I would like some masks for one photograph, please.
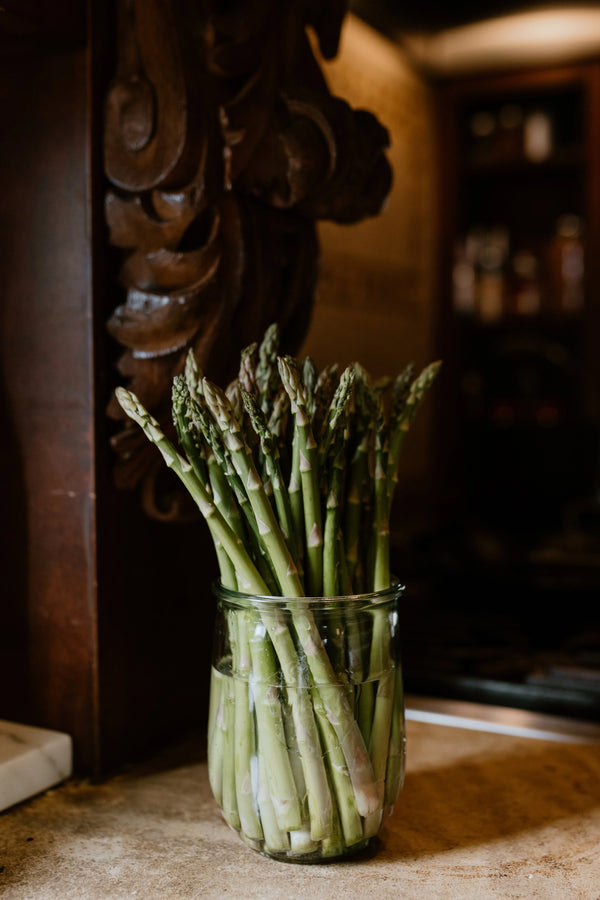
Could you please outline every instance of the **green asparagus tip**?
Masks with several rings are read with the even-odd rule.
[[[297,404],[304,401],[304,393],[295,358],[288,356],[279,356],[277,359],[278,370],[284,387],[293,402]]]
[[[149,415],[140,402],[135,394],[121,386],[115,388],[115,395],[120,406],[127,415],[142,426],[148,415]]]
[[[195,397],[200,390],[202,377],[203,374],[200,368],[197,356],[191,347],[186,356],[184,372],[184,378],[192,397]]]

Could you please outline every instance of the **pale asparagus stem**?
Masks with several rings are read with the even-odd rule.
[[[368,681],[364,681],[360,688],[360,692],[358,700],[358,707],[357,718],[360,730],[367,748],[370,744],[372,727],[373,723],[374,695],[374,685]]]
[[[312,840],[322,840],[331,834],[332,824],[332,799],[318,735],[313,706],[310,698],[308,686],[286,688],[291,702],[295,728],[296,739],[304,776],[310,823],[309,831]]]
[[[302,818],[300,804],[286,742],[284,723],[278,686],[278,674],[272,648],[267,636],[267,627],[258,620],[250,631],[249,644],[253,670],[252,679],[258,730],[258,752],[268,763],[266,770],[271,800],[279,828],[284,832],[302,828]],[[286,640],[283,634],[281,640]]]
[[[369,673],[370,683],[377,685],[373,708],[372,723],[368,744],[382,809],[385,804],[385,784],[390,736],[390,730],[392,726],[395,695],[395,667],[397,662],[391,654],[389,612],[384,608],[375,608],[372,615],[373,623]],[[375,834],[380,823],[374,816],[365,823],[365,834]],[[388,572],[388,588],[391,579]]]
[[[235,723],[234,696],[234,689],[231,683],[232,679],[226,678],[226,691],[224,711],[224,726],[225,738],[223,752],[223,765],[222,810],[227,823],[234,829],[239,830],[241,824],[237,804],[235,777],[235,758],[234,727]]]
[[[287,745],[297,793],[300,803],[303,822],[308,823],[309,819],[309,814],[306,784],[302,764],[292,709],[292,704],[287,686],[283,686],[281,691],[283,718]]]
[[[395,672],[395,686],[393,706],[393,715],[390,736],[390,741],[386,777],[385,808],[390,811],[397,799],[403,781],[406,750],[405,739],[404,697],[402,671],[401,666],[398,665]]]
[[[289,836],[286,830],[281,828],[278,823],[273,804],[269,787],[267,759],[265,752],[258,752],[258,801],[260,816],[264,834],[264,850],[274,852],[286,852],[290,846]]]
[[[255,732],[249,683],[251,664],[248,642],[248,628],[245,611],[228,612],[229,630],[232,654],[232,668],[234,692],[235,782],[237,803],[241,830],[248,839],[259,841],[263,839],[263,833],[258,813],[253,784],[252,762],[256,752]]]
[[[223,768],[225,737],[225,716],[224,709],[226,690],[226,679],[214,666],[211,673],[210,688],[209,713],[209,725],[207,743],[209,749],[208,756],[208,767],[209,781],[213,795],[218,804],[222,806],[223,792]]]
[[[329,775],[337,802],[337,806],[345,844],[349,846],[363,840],[362,821],[358,811],[348,768],[335,731],[328,717],[321,697],[318,691],[313,691],[313,701],[328,767]]]
[[[315,597],[322,593],[323,569],[323,544],[317,454],[317,446],[313,436],[306,406],[306,399],[295,361],[288,357],[279,357],[278,364],[282,382],[289,396],[295,419],[295,431],[297,436],[300,474],[304,515],[304,530],[306,546],[305,568],[308,593]]]
[[[304,830],[294,831],[289,833],[291,852],[291,856],[304,856],[316,852],[319,848],[319,843],[311,838],[309,830]]]
[[[236,470],[243,483],[259,527],[259,532],[265,547],[270,557],[282,594],[286,596],[301,596],[303,592],[297,570],[257,471],[252,459],[249,447],[224,393],[204,378],[203,387],[207,403],[222,432]]]
[[[303,608],[301,599],[295,599],[293,609],[293,620],[295,629],[306,657],[315,689],[319,692],[329,719],[334,728],[345,757],[353,787],[359,813],[365,816],[377,809],[378,799],[372,765],[346,690],[346,685],[339,682],[325,649],[312,615]]]
[[[157,421],[148,413],[134,394],[120,387],[116,389],[116,396],[123,410],[140,425],[149,440],[156,444],[169,468],[175,472],[188,490],[208,524],[212,535],[218,539],[234,565],[239,584],[244,591],[260,594],[268,593],[268,588],[249,556],[241,539],[237,536],[217,509],[205,487],[200,483],[189,462],[181,457],[174,445],[163,434]]]
[[[311,614],[300,609],[302,599],[296,599],[289,604],[295,628],[306,656],[314,686],[312,695],[319,694],[328,718],[333,727],[344,756],[359,813],[363,816],[375,811],[378,803],[372,767],[344,685],[338,682]],[[298,744],[302,759],[311,815],[311,833],[322,835],[330,828],[331,804],[312,708],[305,687],[289,692],[296,702],[292,706]],[[289,631],[274,613],[263,612],[262,618],[281,664],[284,680],[287,685],[303,685],[303,678],[297,652]]]
[[[378,681],[377,686],[369,748],[377,785],[377,789],[382,809],[384,807],[385,783],[393,707],[395,676],[394,668],[382,674]]]
[[[338,857],[344,852],[344,840],[338,807],[334,806],[333,811],[333,820],[331,832],[321,843],[321,859],[331,858]]]
[[[265,610],[262,614],[262,621],[271,639],[281,667],[284,682],[291,707],[297,745],[301,760],[310,815],[310,831],[312,839],[321,839],[331,832],[332,802],[312,705],[310,699],[308,682],[289,629],[278,613]],[[274,670],[271,678],[276,679]]]

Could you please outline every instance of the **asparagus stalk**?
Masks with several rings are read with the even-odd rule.
[[[277,359],[279,348],[279,329],[277,323],[273,323],[266,330],[262,341],[258,349],[258,360],[256,365],[255,376],[256,385],[259,395],[259,403],[263,412],[268,414],[272,406],[272,402],[279,388],[277,366]]]
[[[239,423],[225,394],[205,378],[203,382],[204,393],[208,405],[217,423],[222,431],[236,471],[244,486],[258,525],[259,533],[270,556],[275,574],[281,591],[284,596],[301,596],[303,592],[297,569],[274,513],[252,458],[250,449]]]
[[[398,471],[400,456],[406,436],[428,389],[433,383],[441,367],[441,362],[437,361],[427,366],[411,384],[404,403],[404,379],[412,374],[412,370],[409,366],[399,377],[398,387],[397,410],[395,410],[395,421],[390,434],[386,476],[387,484],[388,516],[390,510],[394,492],[398,479]]]
[[[222,807],[224,818],[233,829],[240,830],[241,822],[237,802],[235,771],[235,745],[231,737],[234,733],[235,722],[234,693],[232,679],[226,678],[225,683],[224,724],[224,732],[228,737],[224,742],[223,753],[224,757],[223,762]]]
[[[339,430],[344,428],[348,411],[348,407],[352,398],[355,376],[354,368],[350,365],[343,372],[332,399],[318,449],[318,460],[321,468],[325,469],[331,452],[331,448],[335,446]]]
[[[234,759],[236,796],[240,825],[247,838],[258,841],[263,840],[263,832],[255,800],[256,786],[253,782],[256,776],[252,771],[253,761],[256,751],[256,740],[253,722],[253,713],[254,699],[251,692],[250,683],[251,661],[248,640],[248,615],[245,610],[230,613],[230,638],[231,642],[234,694],[234,721],[233,725],[235,753]],[[264,709],[259,710],[259,721],[262,725]]]
[[[312,406],[311,421],[311,425],[315,438],[320,440],[322,429],[338,383],[338,376],[339,368],[337,364],[331,364],[323,369],[319,375],[315,387]]]
[[[214,796],[218,804],[222,806],[223,798],[223,773],[224,751],[226,736],[225,707],[227,687],[225,676],[213,667],[210,683],[208,745],[210,749],[208,764],[209,783]]]
[[[297,548],[298,544],[295,533],[289,494],[283,480],[283,476],[279,460],[279,451],[276,443],[269,429],[266,419],[254,397],[246,391],[242,389],[242,400],[256,434],[259,438],[264,459],[266,472],[272,486],[276,507],[277,514],[284,538],[294,558],[295,563],[299,567],[299,560],[297,556]]]
[[[277,590],[277,584],[267,555],[263,543],[258,524],[242,481],[234,467],[229,454],[223,443],[220,430],[210,416],[203,394],[196,402],[190,397],[188,402],[192,419],[198,430],[202,434],[209,449],[207,453],[209,475],[219,507],[234,530],[241,538],[245,536],[258,570],[271,593]],[[249,531],[244,529],[241,519],[242,514]]]
[[[347,481],[346,500],[343,529],[346,555],[349,577],[356,590],[360,592],[365,587],[362,583],[363,567],[360,551],[361,543],[361,530],[365,524],[367,504],[364,497],[370,495],[370,456],[374,438],[374,430],[377,413],[377,403],[374,393],[368,383],[366,373],[357,366],[354,419],[355,431],[354,444]]]
[[[222,470],[213,465],[214,456],[211,452],[207,463],[207,449],[200,439],[187,407],[187,399],[190,395],[185,379],[180,375],[173,380],[172,401],[173,419],[182,448],[199,481],[208,488],[208,484],[217,507],[239,536],[244,537],[236,527],[236,512],[231,503],[227,503],[227,493],[223,489],[221,482]],[[212,534],[223,584],[234,589],[238,587],[234,566],[223,547],[218,535]]]
[[[325,455],[322,464],[326,481],[326,509],[324,539],[324,567],[323,588],[325,595],[336,596],[339,592],[341,557],[338,553],[338,542],[340,527],[340,508],[345,468],[345,449],[344,430],[347,420],[348,407],[354,379],[353,369],[347,369],[342,376],[339,387],[334,397],[331,414],[328,420],[328,435],[324,443],[328,448],[329,460]]]
[[[306,573],[308,594],[318,596],[322,593],[323,570],[322,547],[323,543],[319,488],[319,481],[317,447],[310,425],[310,420],[306,404],[306,397],[295,361],[288,357],[279,357],[278,362],[282,382],[290,398],[292,408],[295,418],[295,436],[297,440],[304,518],[304,529],[306,544]]]
[[[259,594],[268,593],[268,589],[247,552],[243,542],[235,533],[214,504],[210,495],[194,473],[191,464],[180,455],[174,446],[163,433],[157,421],[148,413],[135,395],[120,386],[116,391],[118,402],[126,413],[139,424],[150,441],[158,447],[168,467],[172,469],[186,487],[207,522],[213,536],[225,549],[235,568],[238,581],[243,590]]]

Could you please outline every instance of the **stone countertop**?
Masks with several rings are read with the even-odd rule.
[[[135,766],[100,784],[72,780],[0,815],[0,895],[7,900],[192,900],[216,898],[280,900],[344,898],[420,898],[542,898],[546,900],[598,900],[600,896],[600,744],[583,732],[573,740],[565,735],[571,726],[523,728],[523,714],[515,712],[514,727],[505,712],[484,714],[487,724],[470,704],[434,710],[428,700],[412,709],[409,703],[407,729],[408,763],[404,790],[374,849],[342,863],[305,866],[272,861],[252,851],[226,826],[210,793],[202,739],[192,739],[144,765]]]

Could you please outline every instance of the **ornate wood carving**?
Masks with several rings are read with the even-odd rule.
[[[348,224],[379,212],[391,186],[391,171],[385,156],[387,132],[368,111],[353,111],[345,101],[330,94],[311,48],[306,27],[314,29],[324,58],[335,56],[346,3],[342,0],[176,0],[118,0],[118,70],[107,95],[105,121],[105,170],[110,183],[105,202],[111,243],[122,250],[121,280],[126,290],[126,300],[114,310],[107,327],[125,349],[119,363],[120,373],[161,422],[170,423],[170,381],[182,368],[187,349],[193,346],[205,371],[221,381],[233,375],[241,347],[259,337],[271,320],[280,322],[283,345],[292,352],[299,345],[308,327],[319,265],[315,220],[328,218]],[[154,517],[177,518],[184,514],[179,496],[167,494],[156,485],[156,457],[141,435],[127,421],[114,440],[119,459],[115,475],[120,486],[141,485],[144,508]],[[119,420],[122,413],[113,398],[108,413]]]

